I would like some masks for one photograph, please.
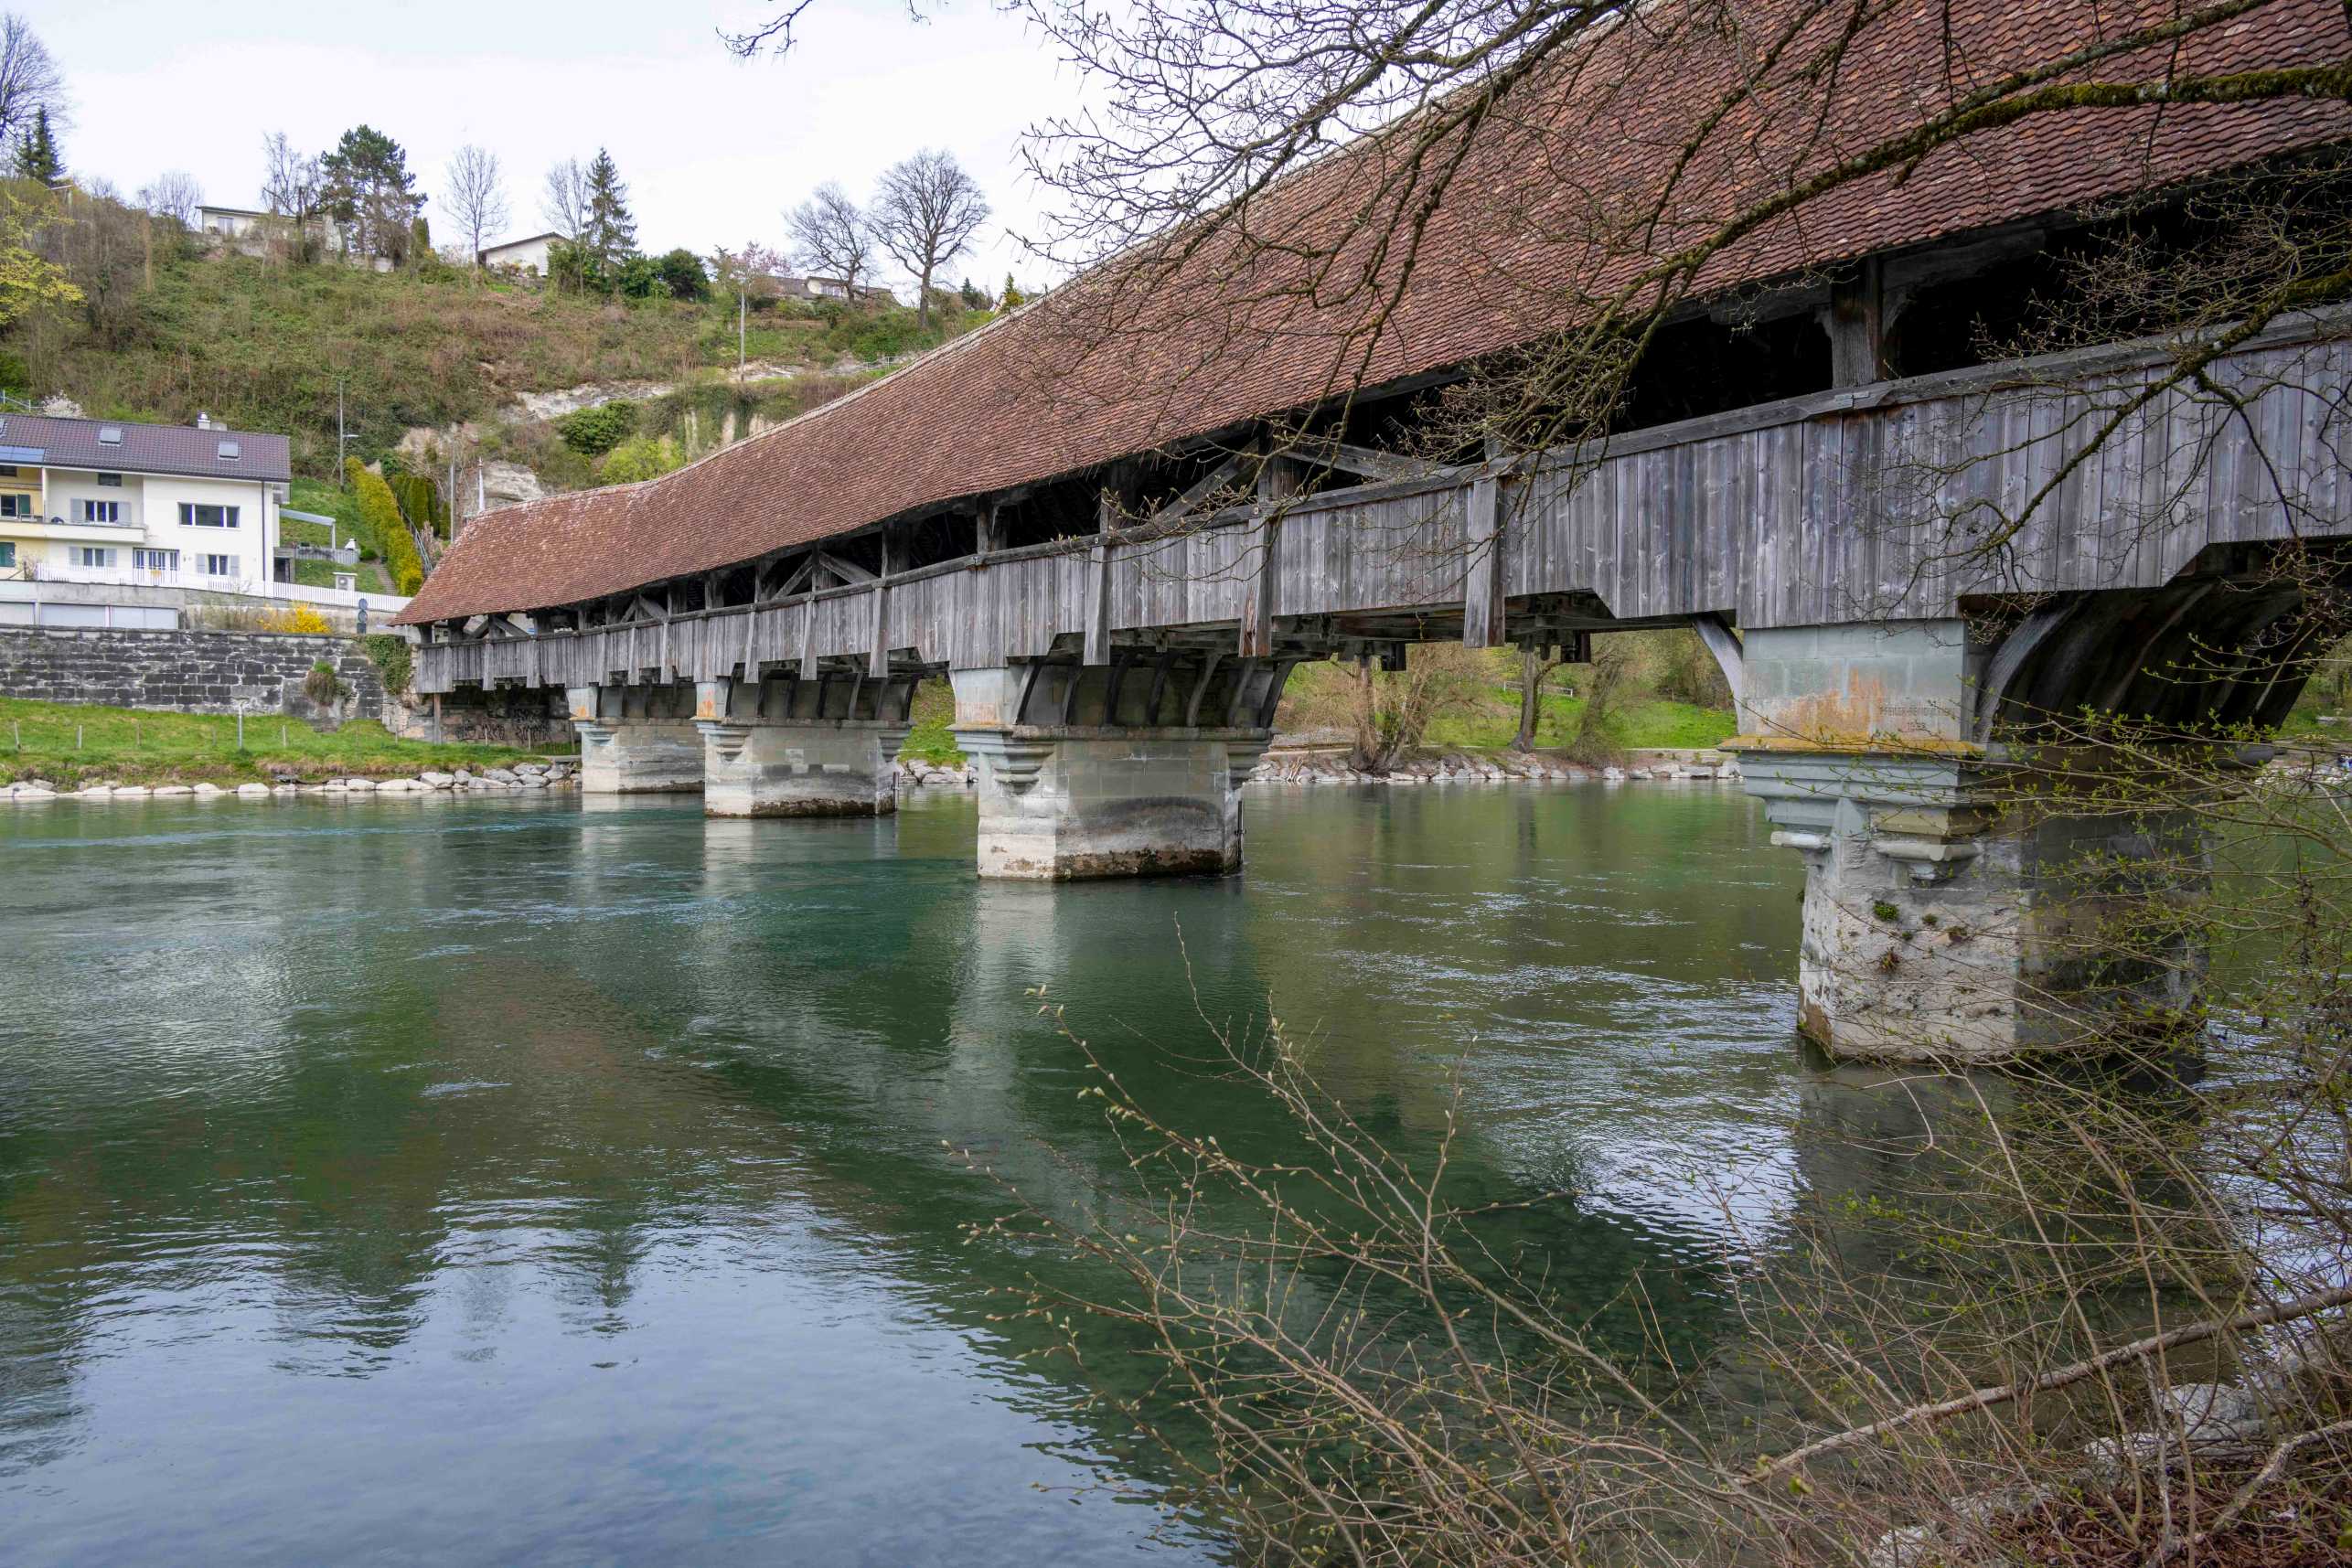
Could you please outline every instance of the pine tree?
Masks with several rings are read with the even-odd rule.
[[[52,186],[63,177],[65,171],[54,138],[47,110],[44,105],[37,110],[33,123],[19,140],[16,155],[16,173],[22,177]]]
[[[414,191],[414,177],[407,167],[404,148],[390,137],[364,124],[344,133],[337,148],[319,160],[325,179],[323,194],[326,210],[343,226],[361,253],[386,257],[397,262],[405,260],[411,250],[414,219],[425,198]]]
[[[635,224],[627,206],[627,191],[608,152],[601,148],[588,171],[588,202],[585,225],[579,241],[592,264],[598,287],[612,288],[625,261],[635,253]]]

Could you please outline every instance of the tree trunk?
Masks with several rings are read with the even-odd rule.
[[[918,328],[926,331],[930,323],[928,308],[932,270],[927,264],[921,273],[918,284]]]
[[[1352,714],[1354,735],[1352,763],[1361,770],[1377,774],[1385,773],[1387,766],[1380,741],[1375,677],[1372,662],[1368,658],[1357,664],[1352,698]]]
[[[1543,682],[1556,665],[1544,660],[1535,646],[1531,644],[1523,646],[1520,689],[1520,709],[1518,729],[1511,748],[1519,752],[1531,752],[1534,750],[1537,729],[1540,718],[1540,695]]]

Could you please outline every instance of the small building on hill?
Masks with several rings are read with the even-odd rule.
[[[520,239],[511,240],[484,248],[476,255],[477,264],[491,270],[511,269],[518,272],[528,272],[543,278],[550,274],[551,245],[566,240],[566,236],[559,232],[550,231]]]

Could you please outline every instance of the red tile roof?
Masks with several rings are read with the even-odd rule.
[[[1664,36],[1683,0],[1659,0],[1545,77],[1529,79],[1480,133],[1384,320],[1367,287],[1303,286],[1295,268],[1262,251],[1202,246],[1106,333],[1101,308],[1118,263],[832,404],[657,480],[525,503],[476,518],[401,619],[414,622],[570,603],[862,528],[910,509],[1057,476],[1314,402],[1349,386],[1376,387],[1528,342],[1575,319],[1577,297],[1623,286],[1646,262],[1791,182],[1884,141],[2001,76],[2186,12],[2161,0],[1902,0],[1875,14],[1844,54],[1832,87],[1779,80],[1745,97],[1712,134],[1644,246],[1622,239],[1624,214],[1652,205],[1696,118],[1739,81],[1740,57],[1709,28]],[[1876,174],[1816,199],[1714,256],[1699,282],[1709,292],[2035,216],[2352,136],[2352,107],[2299,99],[2249,104],[2060,110],[1935,149],[1907,178]],[[2352,37],[2339,0],[2273,0],[2195,37],[2177,57],[2158,48],[2100,62],[2098,80],[2352,59]],[[1365,181],[1379,177],[1396,139],[1373,137],[1277,187],[1250,221],[1254,232],[1343,233]],[[1731,0],[1761,34],[1788,0]],[[1398,261],[1374,264],[1350,254],[1384,289],[1396,286]]]

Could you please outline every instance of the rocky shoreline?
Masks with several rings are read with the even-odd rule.
[[[1337,784],[1405,785],[1449,783],[1688,781],[1737,780],[1741,776],[1736,755],[1709,750],[1636,754],[1648,759],[1597,768],[1540,754],[1477,754],[1457,752],[1417,758],[1384,774],[1368,773],[1351,765],[1344,752],[1277,748],[1269,749],[1259,761],[1249,782],[1261,784],[1308,785]],[[893,764],[901,788],[972,788],[978,781],[970,761],[957,766],[907,759]]]
[[[1249,782],[1275,785],[1355,784],[1411,785],[1449,783],[1688,781],[1737,780],[1737,759],[1722,752],[1677,753],[1652,763],[1597,768],[1541,755],[1477,755],[1460,752],[1417,758],[1381,775],[1352,768],[1344,752],[1270,750],[1261,758]],[[427,771],[412,777],[372,778],[357,776],[234,784],[100,783],[64,791],[39,778],[0,786],[0,799],[27,804],[56,800],[176,798],[267,799],[311,795],[486,794],[577,788],[577,763],[559,760],[484,770]],[[957,766],[907,759],[892,764],[900,789],[970,789],[977,785],[976,767],[969,760]]]
[[[250,782],[229,786],[210,783],[147,784],[99,783],[70,790],[59,790],[48,781],[33,779],[0,787],[0,797],[25,805],[54,800],[96,800],[178,798],[256,800],[315,795],[429,795],[440,793],[524,793],[534,789],[562,790],[577,787],[576,763],[556,761],[487,769],[477,773],[463,768],[451,772],[427,771],[412,777],[371,778],[356,776],[311,781],[285,778],[271,784]]]
[[[1383,774],[1369,773],[1350,764],[1346,752],[1288,752],[1274,748],[1263,756],[1250,782],[1299,785],[1342,784],[1402,785],[1455,783],[1492,783],[1598,780],[1602,782],[1737,780],[1740,775],[1737,758],[1730,753],[1706,751],[1666,753],[1654,760],[1597,767],[1534,753],[1474,754],[1457,751],[1413,759]]]

